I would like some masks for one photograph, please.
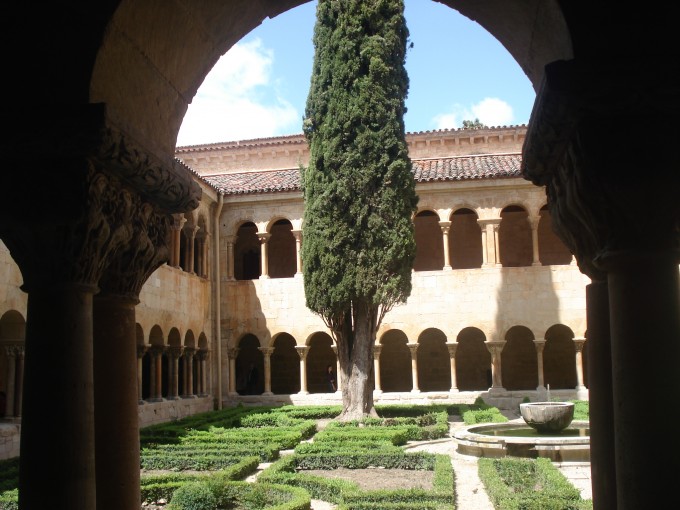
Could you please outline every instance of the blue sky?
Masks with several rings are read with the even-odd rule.
[[[412,132],[461,127],[462,121],[477,118],[488,126],[527,124],[536,94],[525,74],[503,46],[480,25],[452,9],[431,0],[405,0],[405,15],[413,46],[407,53],[406,66],[410,81],[405,120],[406,130]],[[317,1],[314,0],[271,19],[267,19],[235,45],[217,62],[202,84],[188,109],[178,135],[177,146],[231,141],[301,133],[305,104],[309,87],[314,51],[312,40]]]

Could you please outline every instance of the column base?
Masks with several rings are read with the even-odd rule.
[[[374,395],[382,395],[383,393],[384,392],[380,389],[374,389],[373,391]]]
[[[504,393],[507,391],[504,387],[500,386],[496,387],[492,387],[488,389],[488,392],[492,394],[495,393]]]
[[[421,393],[421,390],[419,389],[412,389],[411,392],[413,394],[417,394]]]
[[[582,400],[589,400],[589,390],[584,386],[577,386],[576,391],[577,389],[577,399]]]
[[[301,395],[307,395],[310,393],[307,391],[300,391],[296,394]]]
[[[261,394],[264,396],[269,396],[273,395],[273,392],[269,391],[266,391]]]
[[[179,398],[184,399],[194,399],[198,398],[197,396],[192,394],[193,395],[183,395]]]
[[[449,390],[449,393],[459,393],[459,389],[456,387],[454,387]]]

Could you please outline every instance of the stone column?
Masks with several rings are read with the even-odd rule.
[[[306,365],[306,359],[309,349],[307,346],[294,346],[300,358],[300,388],[299,394],[304,395],[308,394],[307,388]]]
[[[342,388],[342,383],[340,359],[339,360],[338,349],[337,344],[335,344],[331,347],[336,357],[336,393],[340,393]]]
[[[94,298],[94,352],[95,408],[95,454],[97,478],[97,509],[133,509],[135,504],[139,507],[140,495],[140,485],[139,464],[140,460],[137,367],[137,351],[135,325],[135,307],[139,302],[134,295],[124,296],[106,292]]]
[[[444,270],[452,270],[450,258],[449,245],[449,235],[451,223],[450,221],[440,221],[439,225],[442,231],[444,260]]]
[[[173,214],[173,221],[171,226],[172,230],[172,248],[171,252],[170,265],[177,268],[180,268],[181,250],[181,231],[184,225],[187,221],[183,214],[179,213],[177,214]]]
[[[506,341],[486,341],[485,344],[491,355],[492,381],[492,386],[489,390],[505,391],[502,385],[502,371],[501,354],[503,349],[506,344]]]
[[[201,258],[201,276],[205,278],[209,278],[209,270],[210,266],[209,262],[210,258],[209,256],[210,250],[210,240],[211,236],[210,232],[204,232],[202,239],[202,245],[201,249],[202,253]]]
[[[477,222],[480,229],[481,236],[482,254],[482,268],[487,267],[489,263],[487,245],[487,234],[486,225],[484,221],[478,219]]]
[[[596,368],[606,374],[591,380],[590,392],[606,410],[607,377],[611,368],[613,423],[596,423],[607,418],[597,412],[591,416],[592,445],[607,435],[614,436],[614,450],[616,499],[600,491],[594,492],[593,509],[615,508],[623,510],[664,506],[661,496],[677,483],[673,470],[641,469],[649,460],[649,444],[639,439],[649,436],[651,423],[668,422],[667,390],[677,387],[677,361],[680,357],[680,289],[678,243],[679,210],[677,157],[670,151],[604,150],[621,143],[620,130],[622,125],[654,126],[654,130],[640,130],[636,133],[635,146],[673,146],[678,136],[674,118],[680,106],[667,100],[669,90],[678,90],[677,79],[671,78],[661,59],[639,60],[629,54],[625,60],[607,59],[592,62],[577,58],[547,64],[523,152],[522,174],[534,183],[545,186],[554,229],[577,259],[580,270],[597,282],[607,281],[610,352],[605,352],[607,340],[603,317],[595,318],[601,328],[591,340],[605,344],[595,348]],[[610,472],[609,467],[596,464],[612,460],[605,454],[590,461],[593,472]],[[680,456],[680,442],[664,444],[664,454],[672,459]],[[640,168],[651,172],[641,177]],[[604,431],[600,425],[614,427]],[[661,389],[650,393],[649,388]]]
[[[611,347],[608,286],[606,281],[599,278],[586,286],[586,308],[588,329],[587,333],[588,365],[590,416],[590,441],[591,475],[594,509],[603,510],[617,508],[616,499],[616,466],[614,436],[613,382],[611,360]]]
[[[24,345],[18,345],[16,352],[17,363],[16,372],[16,386],[15,393],[16,397],[15,412],[15,417],[21,418],[22,413],[23,391],[24,374],[25,354],[25,349]]]
[[[197,375],[197,387],[195,392],[199,397],[203,397],[207,395],[206,387],[206,369],[208,354],[208,350],[200,349],[196,352],[195,356],[197,363],[198,374]]]
[[[546,339],[534,339],[533,341],[537,355],[537,364],[538,384],[537,389],[540,393],[545,390],[544,373],[543,354],[546,342]]]
[[[448,350],[450,358],[450,369],[451,385],[450,392],[458,392],[457,384],[457,380],[455,359],[458,343],[456,342],[446,342],[446,346]]]
[[[274,347],[259,347],[258,350],[263,353],[264,361],[264,383],[265,385],[263,395],[272,395],[271,386],[271,355],[274,351]]]
[[[477,221],[482,231],[483,262],[482,267],[496,267],[500,265],[500,260],[498,236],[498,231],[500,224],[500,218],[496,219],[478,219]]]
[[[532,241],[532,249],[533,257],[532,266],[541,266],[539,250],[538,228],[540,217],[533,217],[529,219],[531,229]]]
[[[194,270],[195,260],[195,243],[196,235],[200,227],[195,225],[191,225],[184,228],[186,233],[187,241],[187,248],[186,263],[187,267],[185,270],[191,274],[195,274],[195,268]]]
[[[78,147],[77,154],[64,155],[80,143],[74,139],[64,140],[65,133],[54,133],[55,146],[45,154],[33,153],[24,170],[32,173],[31,190],[8,187],[0,209],[0,235],[20,269],[24,280],[22,289],[28,293],[25,347],[25,376],[20,451],[19,491],[23,510],[46,508],[82,510],[96,508],[95,430],[93,356],[93,295],[99,291],[99,280],[112,255],[131,240],[132,194],[124,189],[116,178],[106,175],[89,155],[100,133],[94,120],[87,131],[88,147]],[[35,181],[60,200],[58,215],[36,214],[35,201],[24,198],[35,194]],[[59,416],[50,425],[51,434],[45,434],[45,416]],[[70,130],[78,130],[78,121],[66,122]],[[48,389],[52,398],[44,398]]]
[[[145,402],[143,399],[143,358],[147,351],[148,346],[144,345],[137,345],[137,375],[138,397],[138,404],[144,404]]]
[[[411,357],[412,386],[411,393],[420,393],[418,377],[418,370],[417,355],[418,343],[406,343],[410,351]]]
[[[151,345],[148,350],[150,358],[150,394],[147,400],[150,402],[159,402],[163,400],[162,393],[162,356],[165,348],[161,345]]]
[[[231,397],[237,395],[236,386],[236,360],[238,356],[239,350],[238,348],[229,348],[227,352],[229,360],[229,387],[228,392]]]
[[[182,346],[170,346],[167,350],[169,361],[169,376],[170,382],[168,396],[168,400],[175,400],[179,399],[179,360],[182,355]]]
[[[265,279],[269,278],[268,271],[268,241],[271,236],[271,233],[262,233],[258,232],[257,234],[261,247],[261,263],[262,271],[259,279]]]
[[[226,273],[226,277],[228,281],[232,281],[235,279],[234,272],[234,246],[237,240],[237,236],[224,236],[227,248]],[[217,281],[219,282],[219,277]]]
[[[195,349],[192,347],[185,347],[185,355],[184,355],[186,366],[185,364],[184,376],[186,377],[186,381],[184,391],[183,398],[195,398],[196,396],[194,392],[193,382],[194,376],[194,363]]]
[[[577,395],[579,398],[587,400],[587,395],[586,388],[584,384],[583,359],[582,353],[586,339],[582,337],[574,337],[573,341],[575,345],[575,363],[577,375],[577,386],[576,384]]]
[[[295,229],[291,230],[296,242],[296,275],[301,275],[302,273],[301,247],[302,237],[302,231]]]
[[[495,260],[495,266],[500,268],[501,264],[501,259],[499,238],[500,220],[497,222],[492,224],[491,228],[493,235],[493,245]]]
[[[375,385],[374,394],[382,394],[381,382],[380,367],[380,363],[381,345],[373,345],[374,365],[374,375]]]
[[[4,347],[7,358],[7,374],[6,383],[7,387],[6,392],[5,417],[8,418],[14,418],[15,414],[15,396],[16,388],[15,384],[16,378],[16,345],[9,345]]]
[[[114,361],[127,364],[124,373],[116,373],[116,380],[127,378],[124,396],[95,403],[95,391],[107,392],[118,383],[104,384],[106,373],[99,375],[101,355],[94,355],[111,345],[104,337],[94,340],[94,294],[112,290],[100,282],[133,247],[139,254],[138,236],[146,220],[142,197],[169,214],[197,208],[201,189],[187,169],[170,158],[159,158],[121,130],[107,116],[107,104],[83,104],[74,110],[45,108],[40,143],[32,145],[30,158],[24,158],[22,168],[32,179],[9,179],[0,207],[0,236],[20,268],[24,281],[22,288],[28,294],[27,309],[24,401],[22,410],[21,459],[19,478],[20,507],[24,510],[86,510],[106,508],[98,494],[106,495],[109,472],[99,469],[99,460],[106,460],[106,447],[94,438],[102,416],[124,400],[120,414],[112,413],[112,424],[130,436],[134,469],[117,459],[112,462],[128,476],[113,501],[119,510],[139,509],[139,456],[133,445],[139,446],[134,327],[128,330],[130,305],[121,304],[117,309],[126,320],[110,333],[118,338],[133,338],[132,345],[118,346]],[[36,204],[46,204],[55,197],[60,197],[53,214],[45,214]],[[45,434],[45,416],[60,417],[50,422],[50,434]],[[128,412],[135,416],[128,429]],[[116,436],[107,440],[107,444],[116,444]],[[122,451],[129,444],[116,445]],[[52,398],[44,398],[48,389]]]

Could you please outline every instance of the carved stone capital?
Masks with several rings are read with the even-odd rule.
[[[170,346],[167,348],[167,352],[170,359],[174,361],[175,360],[180,358],[183,352],[183,347],[179,346]]]
[[[451,358],[454,358],[456,354],[458,346],[458,342],[446,342],[445,344],[448,350],[449,354]]]
[[[230,348],[227,350],[228,358],[231,360],[236,360],[238,356],[238,354],[240,350],[239,348]]]
[[[148,351],[151,356],[156,357],[160,357],[164,354],[166,349],[165,346],[161,345],[152,345],[148,347]]]
[[[274,347],[258,347],[258,350],[263,353],[264,356],[269,358],[274,351]]]
[[[53,285],[76,284],[96,289],[100,279],[115,254],[129,244],[134,235],[133,223],[137,212],[138,197],[119,181],[81,160],[76,183],[72,173],[66,181],[77,188],[68,191],[62,199],[67,202],[62,206],[56,203],[53,213],[43,213],[38,217],[26,217],[21,221],[0,221],[0,235],[20,268],[24,279],[24,289],[30,292],[33,288]]]
[[[146,353],[149,347],[148,345],[138,344],[137,347],[137,356],[138,358],[142,358]]]
[[[203,361],[208,359],[209,351],[205,349],[201,349],[197,351],[196,350],[195,356],[199,361]]]
[[[575,349],[577,353],[581,353],[583,350],[586,339],[585,337],[574,337],[573,340],[575,347]]]
[[[298,354],[300,358],[300,360],[305,360],[309,351],[309,347],[307,346],[295,346],[296,351]]]
[[[129,226],[132,230],[132,237],[125,247],[121,249],[111,257],[111,262],[102,276],[99,286],[104,294],[127,296],[137,301],[143,285],[154,271],[163,264],[168,262],[170,254],[171,228],[172,217],[155,209],[151,204],[143,202],[135,196],[134,213],[131,218]]]
[[[171,226],[172,230],[181,231],[184,225],[187,221],[187,220],[182,213],[176,213],[172,215],[172,224]]]
[[[677,71],[678,63],[640,62],[632,58],[625,61],[560,61],[549,64],[532,113],[522,158],[522,172],[525,178],[540,186],[545,186],[554,229],[577,259],[580,270],[594,280],[603,281],[606,272],[601,262],[611,252],[648,250],[653,251],[678,250],[677,226],[680,219],[680,203],[676,196],[680,183],[672,151],[625,150],[622,126],[653,126],[653,129],[636,129],[635,146],[672,146],[677,141],[678,131],[674,118],[680,109],[680,104],[667,100],[678,93]]]

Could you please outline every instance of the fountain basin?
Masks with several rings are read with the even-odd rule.
[[[531,402],[520,404],[520,413],[522,417],[527,424],[541,433],[548,434],[558,432],[567,428],[573,420],[574,412],[574,403],[570,402]]]
[[[589,421],[572,421],[570,426],[557,433],[543,434],[521,421],[515,420],[510,422],[478,424],[462,428],[454,433],[453,437],[457,443],[457,451],[462,454],[483,457],[501,458],[506,456],[535,458],[544,457],[556,462],[590,462],[590,448]]]

